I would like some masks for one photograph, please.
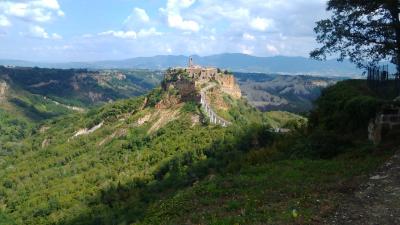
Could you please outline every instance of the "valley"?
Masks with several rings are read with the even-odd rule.
[[[255,107],[263,111],[278,110],[300,113],[309,112],[313,107],[313,103],[321,94],[324,89],[346,78],[329,78],[309,76],[300,75],[298,76],[263,74],[251,73],[234,73],[244,94],[250,103]]]
[[[91,108],[86,112],[71,112],[39,123],[28,132],[19,137],[18,143],[11,142],[7,149],[1,149],[1,154],[4,159],[0,164],[3,184],[0,189],[3,196],[1,206],[7,209],[0,215],[0,221],[8,223],[25,224],[44,224],[57,223],[74,224],[78,223],[89,224],[101,220],[103,224],[138,221],[142,219],[144,206],[158,198],[156,192],[146,190],[152,183],[163,190],[163,182],[176,182],[181,185],[185,185],[186,181],[181,180],[186,173],[192,174],[188,184],[201,179],[214,167],[229,163],[222,158],[211,161],[222,148],[233,154],[238,154],[249,147],[262,145],[270,140],[261,138],[271,135],[264,129],[272,127],[283,127],[292,128],[298,124],[305,124],[305,119],[294,114],[277,112],[265,113],[256,110],[240,97],[240,89],[236,84],[232,75],[220,73],[216,70],[209,73],[200,68],[179,69],[167,71],[163,85],[154,89],[143,96],[121,100]],[[229,120],[229,125],[221,126],[203,112],[200,102],[202,93],[217,114]],[[206,163],[196,169],[191,167],[199,162]],[[247,145],[242,139],[242,135],[251,144]],[[200,87],[209,87],[203,93]],[[1,126],[7,125],[7,119]],[[126,209],[134,213],[125,213]],[[258,124],[256,128],[250,124]]]
[[[232,73],[215,68],[197,66],[191,61],[187,67],[171,68],[160,75],[154,72],[140,71],[143,75],[135,75],[136,71],[98,71],[31,69],[24,68],[22,75],[18,75],[20,68],[2,70],[2,109],[0,113],[0,153],[1,199],[0,224],[154,224],[263,223],[271,221],[281,224],[321,221],[334,209],[336,202],[343,197],[342,193],[333,190],[347,188],[353,182],[359,182],[392,154],[393,147],[383,149],[368,144],[366,130],[363,126],[374,111],[366,111],[364,116],[358,113],[358,119],[342,117],[350,127],[335,125],[331,129],[338,129],[333,133],[325,128],[335,116],[335,111],[327,110],[326,100],[340,95],[336,101],[346,101],[346,108],[337,108],[337,113],[357,107],[360,98],[373,98],[380,104],[381,99],[370,91],[365,92],[365,80],[339,80],[319,77]],[[303,112],[312,109],[307,118],[285,111]],[[271,102],[271,98],[264,98],[270,93],[283,101]],[[17,104],[15,98],[32,104]],[[384,146],[395,146],[392,139]],[[319,105],[313,109],[312,101]],[[161,86],[156,85],[162,76]]]

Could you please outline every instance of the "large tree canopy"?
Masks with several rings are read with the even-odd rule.
[[[331,18],[319,21],[315,30],[317,34],[317,41],[323,46],[310,53],[312,58],[321,59],[326,59],[326,55],[339,55],[339,60],[349,59],[360,67],[364,67],[368,65],[374,65],[383,60],[389,60],[396,64],[398,72],[400,72],[400,31],[399,14],[400,0],[329,0],[327,10],[332,13]]]

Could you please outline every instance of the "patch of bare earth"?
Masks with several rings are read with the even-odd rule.
[[[102,146],[110,142],[114,139],[116,139],[127,135],[128,131],[127,129],[120,129],[116,131],[109,136],[108,136],[102,140],[102,141],[98,143],[98,146]]]
[[[156,131],[164,126],[170,122],[175,120],[179,118],[180,112],[180,105],[176,106],[178,107],[174,107],[167,109],[157,109],[154,114],[152,114],[150,121],[154,121],[153,125],[152,125],[148,131],[148,133],[152,133]]]
[[[200,116],[198,115],[192,115],[191,117],[192,127],[200,123]]]
[[[359,187],[357,191],[340,205],[339,208],[335,214],[326,220],[324,224],[341,225],[395,225],[400,224],[400,151],[394,156],[374,174],[370,177],[368,181]]]
[[[6,98],[6,94],[8,87],[7,83],[2,81],[0,81],[0,102]]]

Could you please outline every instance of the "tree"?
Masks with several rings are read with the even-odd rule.
[[[317,41],[323,46],[316,49],[309,54],[313,58],[323,60],[328,55],[332,55],[339,54],[339,61],[349,58],[351,62],[355,63],[361,68],[370,65],[376,65],[379,61],[388,60],[397,65],[397,73],[400,74],[400,23],[399,19],[400,5],[400,0],[329,0],[327,10],[332,13],[331,19],[320,20],[314,30],[317,34]]]

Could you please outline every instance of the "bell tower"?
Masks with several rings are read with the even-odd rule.
[[[194,66],[193,63],[193,58],[191,57],[189,57],[189,60],[188,67],[191,68]]]

